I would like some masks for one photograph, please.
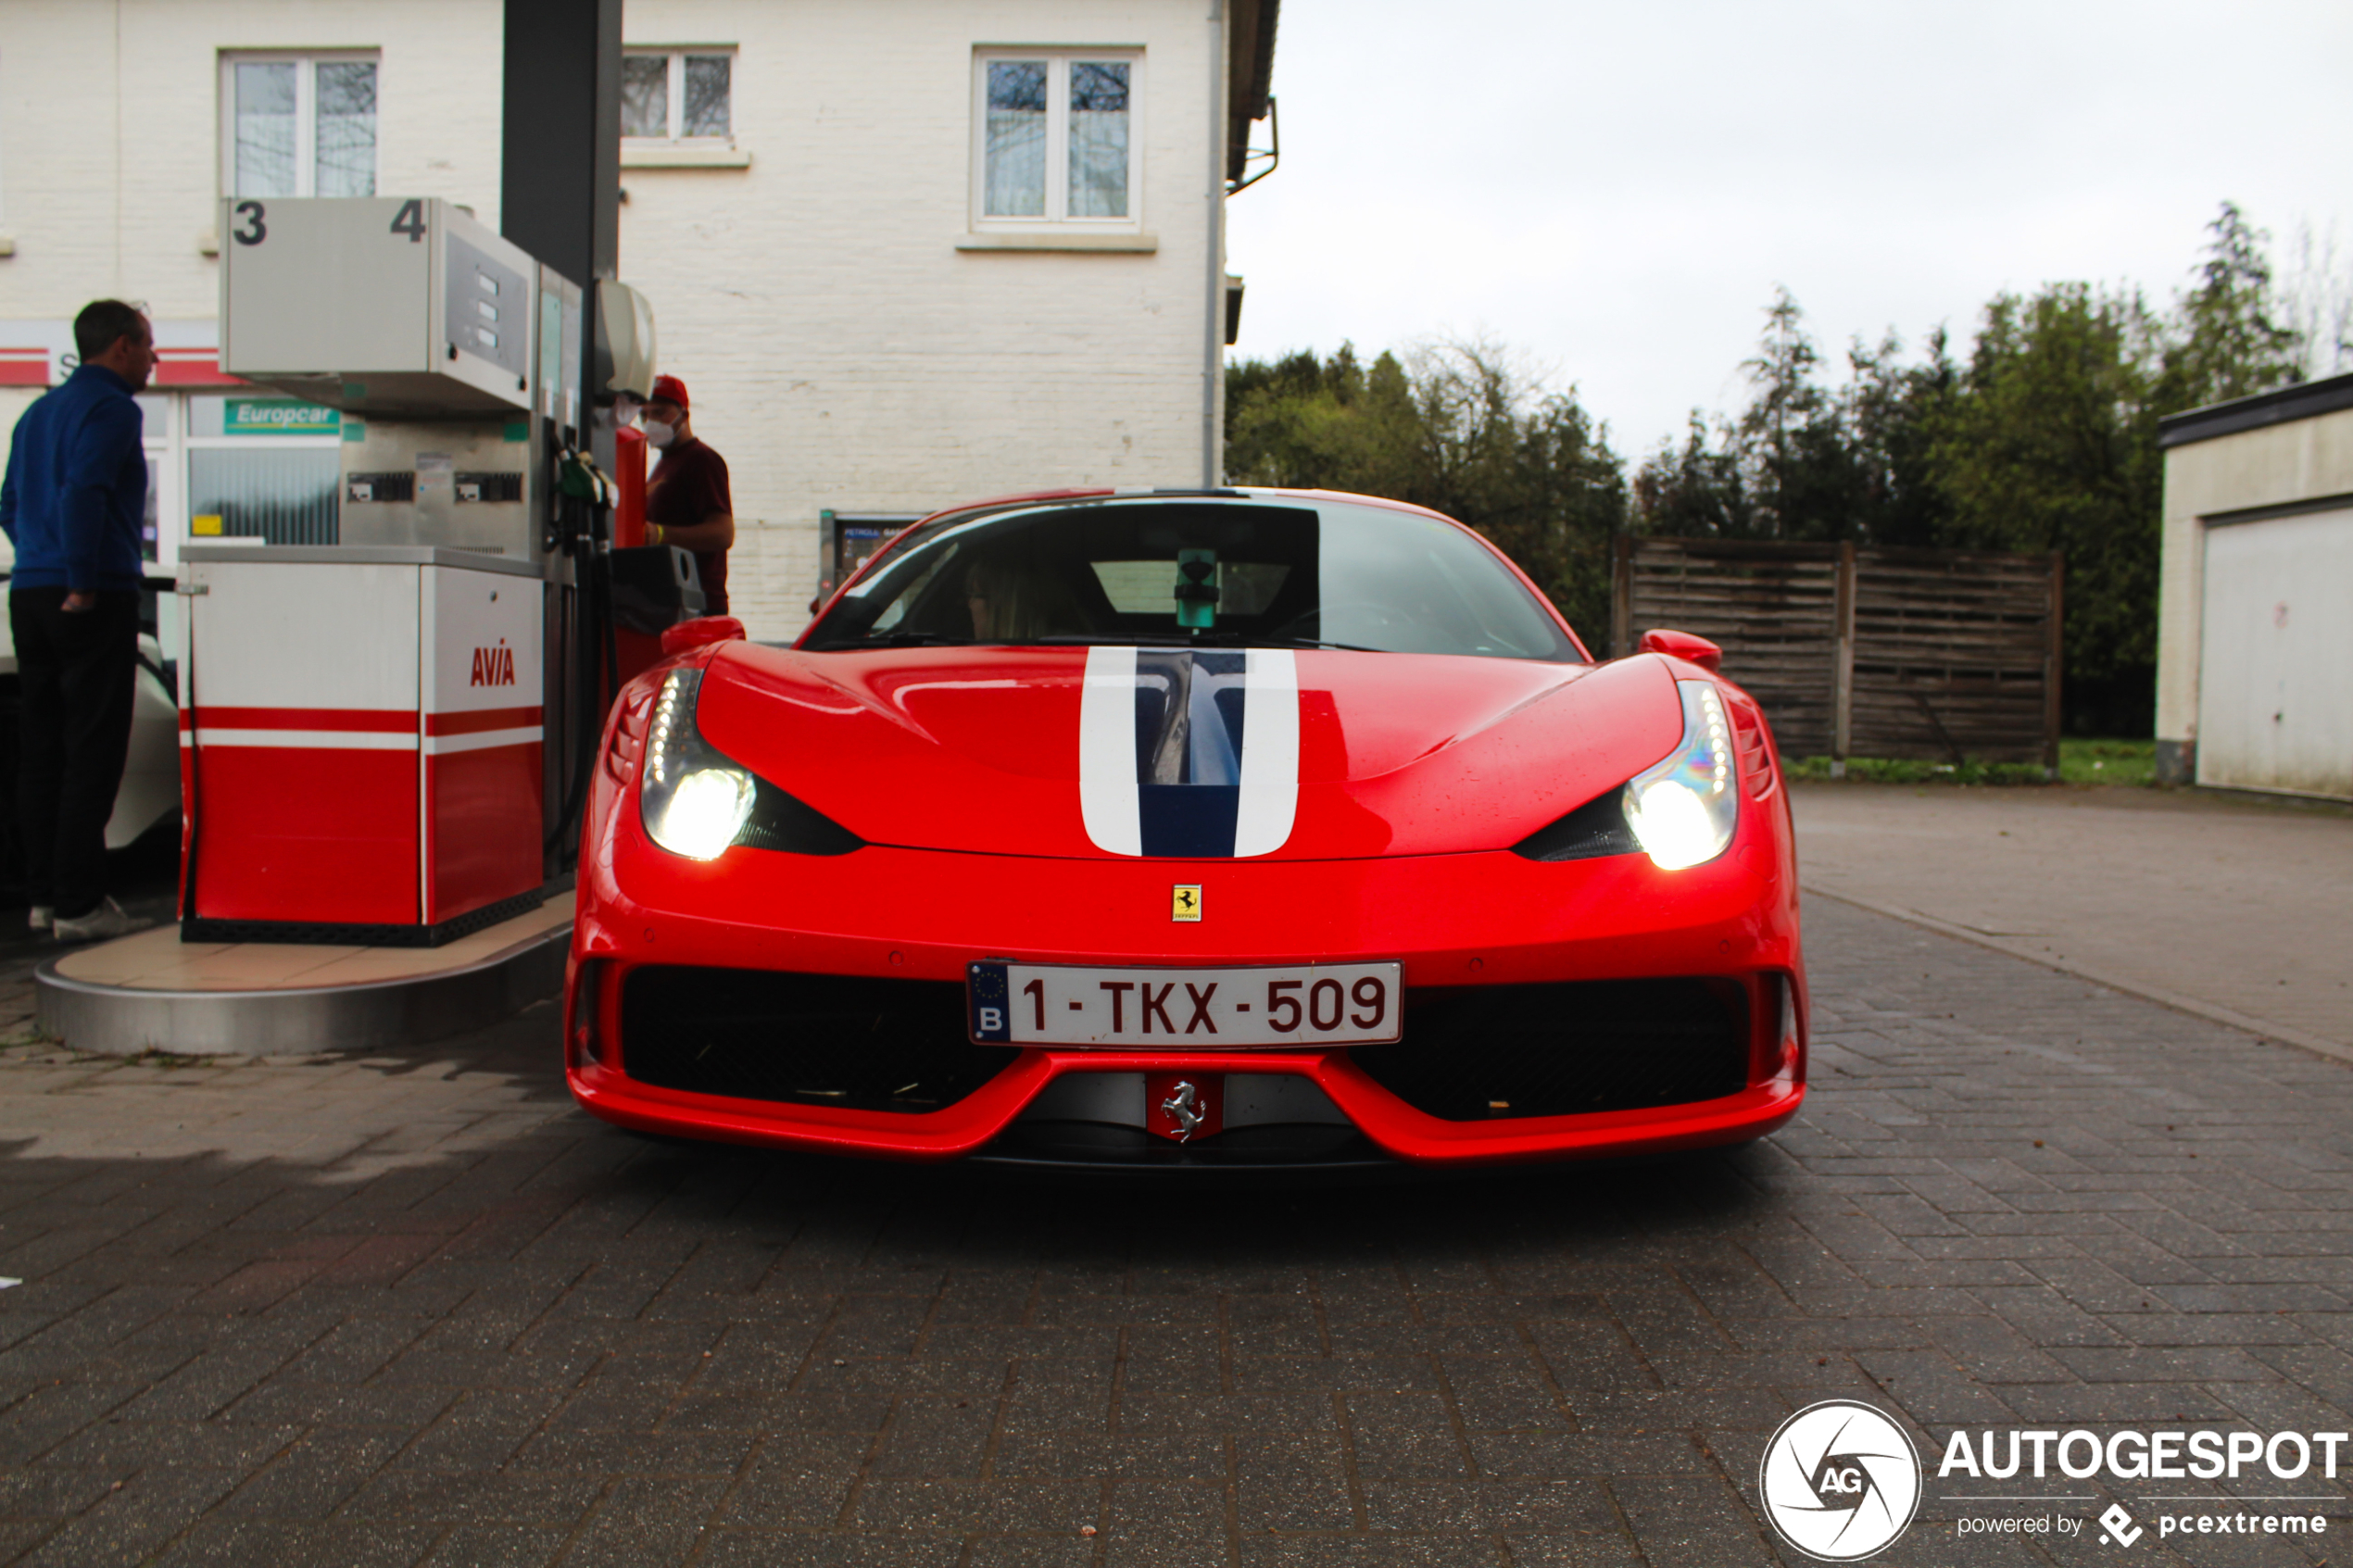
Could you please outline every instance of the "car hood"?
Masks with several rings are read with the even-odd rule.
[[[1138,854],[1327,859],[1468,852],[1506,847],[1666,756],[1682,733],[1673,672],[1655,655],[1591,667],[1486,658],[1311,649],[1245,655],[1090,648],[926,648],[815,653],[730,643],[711,660],[700,689],[697,721],[711,744],[871,843],[944,850],[1093,858]],[[1191,748],[1170,720],[1191,692]]]

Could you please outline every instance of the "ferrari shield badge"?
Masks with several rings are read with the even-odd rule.
[[[1199,922],[1202,918],[1202,884],[1176,884],[1173,888],[1171,919],[1176,922]]]

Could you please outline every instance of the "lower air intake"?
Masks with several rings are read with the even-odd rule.
[[[920,1114],[953,1104],[978,1089],[1019,1055],[1015,1048],[975,1046],[968,1039],[964,987],[960,984],[674,966],[635,969],[625,979],[622,999],[621,1069],[628,1077],[648,1085],[727,1098]]]
[[[1408,993],[1402,1041],[1353,1048],[1351,1059],[1385,1089],[1428,1115],[1457,1122],[1651,1109],[1703,1101],[1738,1093],[1747,1086],[1747,1032],[1742,989],[1729,983],[1677,979],[1425,989]]]

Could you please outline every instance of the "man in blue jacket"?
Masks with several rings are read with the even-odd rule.
[[[151,325],[136,307],[103,299],[86,306],[73,323],[80,365],[69,379],[28,408],[15,427],[0,498],[0,524],[17,551],[8,604],[22,692],[18,811],[28,865],[31,926],[72,942],[116,935],[152,922],[129,917],[105,892],[105,831],[124,769],[132,708],[143,564],[141,532],[148,483],[136,394],[147,384],[156,363]]]

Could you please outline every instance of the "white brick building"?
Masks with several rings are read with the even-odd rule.
[[[655,304],[662,367],[689,383],[698,433],[730,460],[739,527],[729,587],[756,636],[789,635],[833,563],[820,561],[821,520],[903,516],[976,495],[1055,484],[1190,485],[1215,480],[1227,288],[1221,210],[1250,113],[1265,107],[1275,0],[630,0],[619,270]],[[159,559],[170,562],[189,519],[265,450],[285,466],[332,458],[333,434],[239,433],[210,391],[217,291],[216,199],[265,182],[271,194],[438,194],[498,222],[503,6],[494,0],[0,0],[0,434],[61,366],[75,309],[106,294],[148,302],[169,360],[150,413]]]

